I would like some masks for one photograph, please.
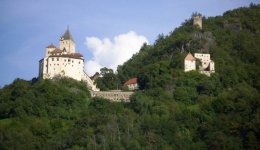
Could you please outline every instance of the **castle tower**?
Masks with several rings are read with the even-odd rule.
[[[199,26],[200,29],[202,29],[202,16],[197,15],[193,17],[193,25],[195,25]]]
[[[71,53],[75,53],[75,43],[71,34],[69,30],[70,29],[67,29],[60,39],[60,49],[64,51],[69,54]]]
[[[46,47],[45,53],[45,57],[47,57],[51,55],[50,53],[55,49],[57,48],[52,44],[50,44],[50,45]]]
[[[196,70],[196,60],[191,53],[188,53],[184,60],[184,71],[186,72],[194,70]]]

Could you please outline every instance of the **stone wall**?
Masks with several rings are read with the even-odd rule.
[[[131,95],[135,92],[127,92],[119,91],[115,90],[117,91],[90,91],[91,93],[91,97],[100,97],[111,100],[111,101],[118,102],[130,102],[130,99]]]

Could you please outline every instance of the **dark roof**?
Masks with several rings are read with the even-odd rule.
[[[52,44],[51,44],[46,47],[47,48],[57,48]]]
[[[133,78],[129,79],[126,83],[125,81],[124,85],[136,84],[137,82],[137,78]]]
[[[72,40],[74,43],[74,40],[69,30],[70,29],[67,29],[64,34],[63,34],[61,38],[64,40]]]
[[[56,53],[62,53],[62,50],[61,50],[57,48],[51,52],[51,54]]]

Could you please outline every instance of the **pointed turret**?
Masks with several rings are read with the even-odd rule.
[[[69,28],[67,28],[67,29],[63,35],[62,35],[61,39],[64,40],[73,40],[71,41],[75,42],[69,30]]]
[[[75,43],[73,38],[68,28],[67,29],[63,35],[61,36],[60,43],[60,49],[66,51],[68,53],[75,53]]]

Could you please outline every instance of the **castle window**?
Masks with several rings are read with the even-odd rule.
[[[59,58],[57,58],[57,61],[59,61]]]
[[[54,61],[54,58],[52,58],[52,61]]]
[[[70,62],[70,59],[68,59],[68,62]]]

